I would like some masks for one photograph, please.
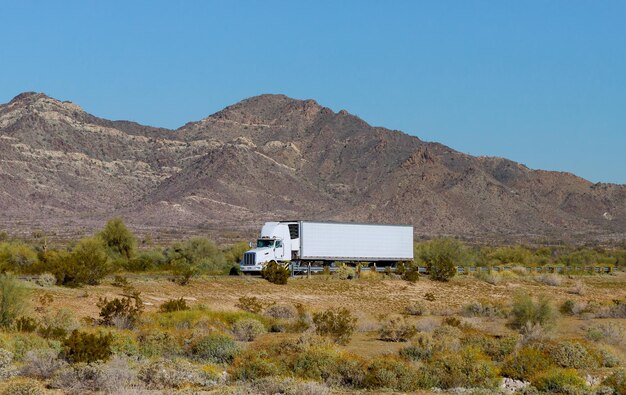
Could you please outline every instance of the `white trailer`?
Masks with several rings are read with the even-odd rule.
[[[344,262],[348,263],[365,262],[393,265],[398,262],[413,261],[413,227],[401,225],[366,224],[305,221],[282,221],[280,222],[268,222],[263,227],[255,248],[245,253],[239,268],[245,272],[261,271],[268,262],[274,261],[281,264],[299,266],[310,264],[329,264],[335,262]]]

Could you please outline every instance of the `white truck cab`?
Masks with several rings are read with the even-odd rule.
[[[256,240],[256,247],[246,252],[240,265],[241,271],[260,271],[268,263],[272,261],[279,263],[289,263],[293,257],[296,257],[299,250],[299,240],[297,237],[292,239],[292,236],[297,236],[298,222],[266,222],[262,228],[260,237]]]

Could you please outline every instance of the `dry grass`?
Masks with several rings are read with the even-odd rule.
[[[581,303],[590,301],[601,304],[610,304],[612,300],[626,298],[626,272],[614,275],[598,275],[582,276],[571,279],[563,278],[563,286],[557,287],[539,283],[530,277],[513,277],[502,283],[494,285],[476,279],[472,276],[457,276],[447,283],[434,282],[424,277],[414,284],[405,281],[377,278],[354,280],[341,280],[319,276],[291,279],[287,285],[275,285],[256,277],[206,277],[192,280],[188,286],[180,286],[164,278],[130,278],[131,285],[141,292],[147,312],[157,311],[160,304],[169,299],[186,298],[188,305],[203,304],[212,310],[221,311],[238,310],[235,306],[241,296],[255,296],[265,302],[275,302],[281,304],[303,304],[313,311],[340,306],[348,308],[359,320],[360,331],[372,331],[381,314],[402,313],[409,302],[418,301],[432,313],[429,317],[408,317],[419,329],[426,330],[440,323],[440,316],[448,312],[460,312],[469,301],[488,300],[507,307],[514,295],[521,291],[537,296],[546,295],[557,306],[568,298]],[[39,296],[44,293],[51,294],[54,299],[50,308],[66,307],[75,311],[78,318],[87,317],[98,318],[98,309],[96,303],[100,297],[117,297],[124,291],[111,285],[108,279],[100,285],[74,289],[55,286],[48,288],[33,287],[33,305],[36,306]],[[369,333],[357,333],[346,349],[362,355],[371,355],[396,352],[397,345],[379,341]],[[574,317],[562,317],[555,331],[560,335],[584,339],[586,328],[596,320],[584,320]],[[494,335],[505,335],[511,333],[504,318],[476,318],[472,319],[471,325]],[[570,293],[573,285],[586,289],[583,295]],[[429,301],[424,298],[425,293],[433,293],[435,301]],[[270,334],[262,336],[277,336]]]

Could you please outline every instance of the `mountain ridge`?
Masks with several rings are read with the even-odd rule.
[[[5,218],[0,225],[9,228],[16,222],[62,225],[64,221],[78,227],[101,222],[112,215],[123,215],[135,227],[185,229],[201,226],[252,229],[265,220],[300,217],[368,222],[412,222],[418,235],[453,235],[479,239],[488,236],[535,238],[621,238],[626,234],[626,185],[592,182],[570,173],[535,170],[505,158],[467,155],[439,143],[423,141],[404,132],[375,127],[344,110],[336,112],[311,100],[296,100],[280,94],[265,94],[242,100],[200,120],[187,123],[176,129],[157,128],[128,121],[111,121],[91,115],[74,103],[56,100],[42,93],[24,92],[0,108],[0,202]]]

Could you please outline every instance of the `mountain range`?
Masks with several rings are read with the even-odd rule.
[[[243,100],[201,120],[187,124],[175,130],[145,126],[133,122],[104,120],[88,113],[72,102],[56,100],[42,93],[24,92],[0,107],[0,230],[52,229],[58,232],[80,232],[100,226],[109,218],[121,215],[132,227],[145,231],[176,231],[191,234],[203,229],[257,231],[261,222],[283,219],[305,219],[413,224],[417,236],[452,235],[472,239],[533,240],[620,240],[626,236],[626,185],[593,183],[569,173],[537,170],[503,158],[470,156],[438,143],[423,141],[406,133],[373,126],[343,110],[336,113],[312,100],[296,100],[283,95],[262,95]]]

